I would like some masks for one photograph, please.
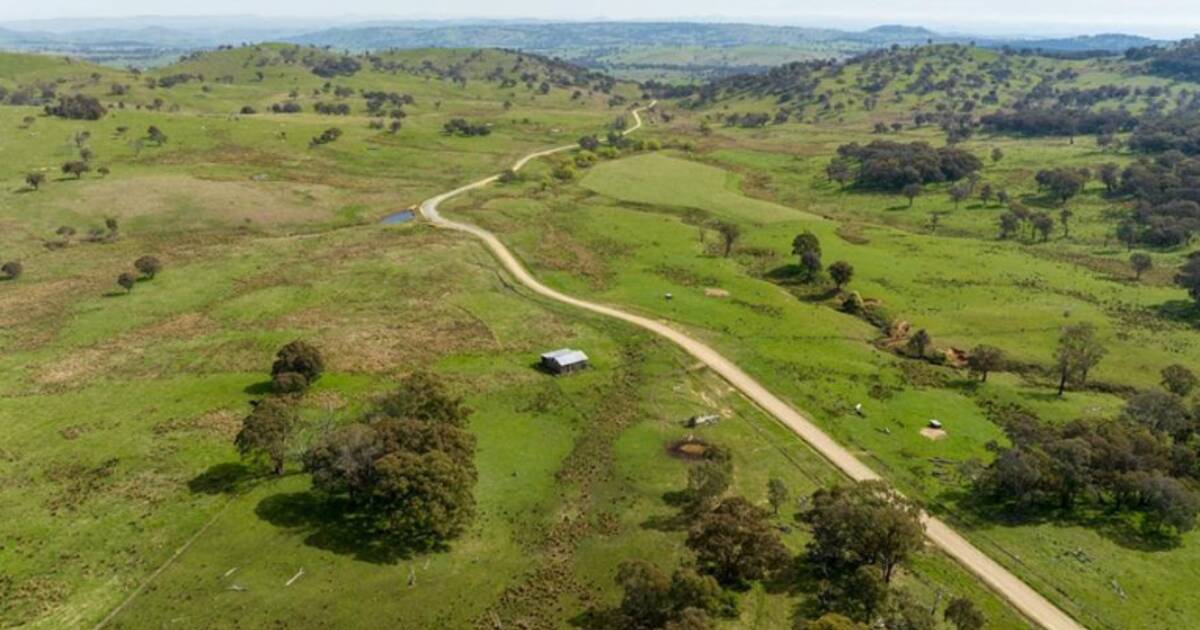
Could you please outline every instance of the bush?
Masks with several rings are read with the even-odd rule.
[[[838,157],[831,162],[831,166],[840,165],[853,171],[851,165],[857,165],[857,171],[849,173],[856,185],[863,188],[898,191],[910,184],[920,184],[956,181],[982,168],[982,161],[968,151],[952,147],[935,148],[925,142],[899,143],[890,141],[876,140],[865,146],[854,143],[838,147]]]
[[[317,75],[326,78],[331,78],[337,76],[352,76],[361,69],[361,65],[358,61],[351,57],[345,56],[339,57],[328,57],[318,60],[312,67],[312,72]]]
[[[63,118],[81,120],[100,120],[107,112],[106,108],[94,97],[77,94],[69,97],[60,97],[57,105],[46,105],[45,112],[49,115]]]
[[[318,146],[331,143],[337,140],[343,133],[341,129],[335,127],[324,130],[320,135],[313,138],[310,141],[311,146]]]
[[[137,259],[134,264],[135,269],[141,273],[145,277],[152,280],[162,268],[161,262],[155,256],[144,256]]]
[[[317,348],[303,341],[297,340],[286,345],[279,350],[271,369],[272,378],[277,380],[280,375],[292,373],[297,374],[303,378],[303,384],[305,388],[317,380],[324,371],[323,357]],[[291,386],[294,379],[290,376],[284,377],[285,385]]]
[[[478,136],[486,136],[491,133],[491,129],[486,125],[477,123],[473,124],[462,118],[454,118],[444,124],[444,132],[449,135],[455,135],[467,137]]]
[[[575,168],[568,164],[560,164],[553,169],[552,174],[553,177],[561,181],[569,181],[574,180],[577,176],[577,172]]]
[[[295,372],[281,372],[272,376],[272,384],[274,391],[279,394],[294,394],[303,393],[308,388],[309,384],[306,378],[302,374]]]
[[[7,280],[14,280],[20,277],[23,272],[23,266],[21,262],[17,261],[9,261],[0,266],[0,273],[3,273]]]

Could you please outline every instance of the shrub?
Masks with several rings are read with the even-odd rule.
[[[303,341],[297,340],[286,345],[279,350],[271,369],[273,379],[277,386],[282,385],[287,386],[289,393],[294,392],[295,378],[291,376],[283,377],[280,383],[280,374],[295,374],[300,376],[303,380],[302,390],[317,380],[324,371],[323,357],[317,348]]]
[[[49,115],[63,118],[81,120],[100,120],[107,112],[106,108],[94,97],[77,94],[69,97],[60,97],[57,105],[46,105],[45,112]]]
[[[145,277],[149,279],[153,279],[157,273],[161,271],[162,266],[160,261],[155,256],[142,256],[135,261],[134,265],[135,269],[141,273]]]
[[[23,266],[21,262],[17,261],[9,261],[0,266],[0,273],[3,273],[6,279],[11,280],[17,279],[23,272]]]

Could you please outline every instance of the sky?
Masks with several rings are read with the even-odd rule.
[[[866,27],[887,23],[900,23],[982,34],[1075,34],[1119,31],[1161,37],[1184,37],[1200,31],[1200,0],[932,0],[819,0],[606,0],[602,2],[550,0],[442,0],[432,4],[387,0],[206,0],[202,3],[149,0],[38,0],[34,2],[0,0],[0,22],[33,19],[99,17],[105,18],[150,15],[253,15],[303,18],[335,16],[339,20],[362,19],[466,18],[471,17],[566,19],[701,19],[711,21],[740,21],[838,27]]]

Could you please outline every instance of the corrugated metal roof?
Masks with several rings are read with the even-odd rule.
[[[563,354],[558,355],[553,359],[560,365],[566,366],[586,362],[588,359],[587,355],[583,352],[578,350],[573,350]]]
[[[588,357],[583,351],[566,348],[556,350],[542,354],[541,357],[544,361],[552,361],[560,366],[566,366],[586,362],[588,361]]]

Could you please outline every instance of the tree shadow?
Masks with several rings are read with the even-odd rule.
[[[188,481],[188,488],[191,492],[199,494],[229,494],[237,491],[245,486],[249,482],[260,477],[244,464],[235,462],[224,462],[212,466],[207,470]]]
[[[576,615],[568,620],[570,626],[587,630],[624,630],[629,627],[629,620],[622,614],[617,606],[603,608],[591,607]]]
[[[254,383],[244,387],[243,392],[249,395],[256,396],[265,396],[274,392],[274,385],[271,380]]]
[[[803,268],[798,264],[788,263],[767,271],[764,275],[767,279],[783,284],[795,283],[796,284],[802,283],[806,278],[806,274]]]
[[[1170,300],[1161,304],[1151,307],[1154,313],[1161,318],[1195,327],[1200,327],[1200,307],[1194,302],[1190,300]]]
[[[129,295],[129,292],[121,290],[112,290],[104,293],[101,297],[108,298],[114,298],[123,297]]]
[[[981,529],[994,526],[1009,527],[1040,526],[1081,527],[1094,531],[1106,539],[1126,549],[1145,552],[1160,552],[1175,549],[1182,543],[1180,537],[1168,531],[1150,530],[1139,526],[1135,513],[1104,507],[1079,505],[1070,509],[1042,506],[1031,506],[1019,509],[1008,503],[990,501],[973,493],[966,487],[946,491],[939,495],[940,509],[930,511],[952,517],[955,524],[966,529]],[[952,503],[956,509],[946,508]]]
[[[373,564],[393,564],[412,557],[416,552],[437,551],[446,549],[444,544],[421,541],[380,530],[378,517],[364,512],[345,497],[324,497],[312,492],[294,492],[273,495],[262,500],[255,508],[256,516],[276,526],[300,534],[305,534],[304,544]]]

